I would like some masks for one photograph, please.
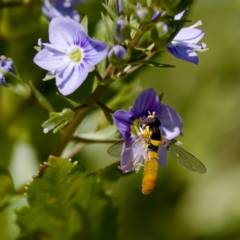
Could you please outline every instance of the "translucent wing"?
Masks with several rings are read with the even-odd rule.
[[[206,172],[207,170],[203,163],[190,153],[178,145],[174,144],[169,144],[169,148],[171,155],[175,161],[185,168],[186,168],[191,171],[202,174]]]
[[[110,157],[121,158],[121,156],[122,146],[124,141],[122,140],[118,141],[120,142],[115,143],[109,147],[109,149],[107,151],[108,155],[112,156]]]

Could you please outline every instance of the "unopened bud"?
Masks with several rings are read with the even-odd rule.
[[[116,45],[109,51],[108,56],[109,60],[113,65],[117,67],[121,67],[125,65],[125,64],[130,58],[130,51],[125,49],[124,47],[120,45]]]
[[[130,29],[129,25],[127,21],[123,19],[118,19],[120,20],[117,20],[114,24],[113,30],[114,32],[115,39],[120,43],[124,41],[130,37]]]

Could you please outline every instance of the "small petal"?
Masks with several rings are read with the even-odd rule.
[[[160,119],[161,123],[161,124],[160,128],[163,135],[165,137],[169,140],[170,140],[178,136],[180,133],[183,127],[183,124],[181,118],[177,112],[173,109],[167,105],[163,105],[163,103],[156,112],[156,116]]]
[[[146,153],[147,152],[143,150],[143,146],[139,144],[135,143],[135,139],[134,138],[130,138],[130,139],[124,141],[122,148],[121,161],[121,166],[123,169],[121,170],[125,173],[134,170],[134,167],[145,157]]]
[[[179,41],[184,41],[186,43],[195,44],[200,41],[203,37],[204,35],[204,31],[199,29],[191,28],[182,28],[179,33],[175,36],[174,41],[181,42]]]
[[[113,120],[115,124],[120,132],[124,139],[129,139],[131,135],[130,130],[131,132],[131,127],[132,123],[131,119],[131,115],[127,112],[123,110],[117,110],[113,115]]]
[[[84,2],[86,1],[63,1],[55,0],[51,2],[48,0],[44,0],[44,2],[42,6],[42,11],[46,17],[50,20],[56,17],[68,17],[76,21],[77,22],[79,22],[80,18],[80,16],[76,10],[74,10],[73,6],[79,3]]]
[[[106,57],[108,50],[107,45],[103,42],[95,40],[93,40],[89,38],[88,41],[88,45],[84,46],[84,59],[89,67],[90,68],[94,66],[104,59]]]
[[[68,62],[67,58],[65,54],[55,54],[55,56],[53,51],[49,51],[46,47],[39,52],[35,56],[33,61],[39,66],[44,69],[50,71],[57,69],[58,67],[63,65],[63,63],[66,64],[68,64],[69,60]]]
[[[136,100],[134,106],[131,110],[137,119],[138,118],[143,117],[147,117],[148,115],[148,111],[153,112],[157,109],[160,103],[159,97],[158,96],[154,89],[150,88],[140,94]]]
[[[171,54],[180,59],[193,63],[197,65],[199,61],[199,58],[197,54],[193,49],[188,47],[175,45],[171,44],[170,43],[167,47],[167,49]]]
[[[79,65],[81,66],[76,66],[74,67],[68,66],[63,74],[65,74],[63,76],[59,75],[56,76],[56,84],[60,93],[64,95],[68,95],[75,91],[83,82],[86,78],[88,74],[89,69],[84,66],[85,65]]]
[[[49,39],[51,43],[55,45],[60,46],[68,47],[76,44],[80,42],[85,42],[87,37],[82,26],[78,23],[67,18],[55,18],[50,22],[49,29]]]

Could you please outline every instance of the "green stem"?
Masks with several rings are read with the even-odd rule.
[[[74,133],[76,129],[83,120],[88,113],[96,102],[97,102],[99,98],[107,88],[109,86],[107,85],[98,85],[96,88],[89,97],[86,102],[86,103],[85,107],[81,108],[80,108],[72,122],[68,125],[61,131],[61,135],[58,141],[54,147],[52,153],[52,155],[57,156],[61,156],[61,154],[66,146],[73,136]]]

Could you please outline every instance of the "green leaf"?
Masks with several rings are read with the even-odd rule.
[[[88,34],[88,17],[89,16],[85,15],[81,22],[82,27],[83,27],[86,34]]]
[[[4,164],[4,163],[0,161],[0,209],[2,209],[8,205],[11,197],[15,192],[12,178],[10,174],[10,173],[7,168]]]
[[[112,19],[114,21],[115,21],[119,18],[118,17],[114,11],[108,6],[103,3],[102,6],[103,4],[103,6],[107,11],[109,15]]]
[[[174,65],[164,64],[149,60],[141,60],[131,63],[133,65],[143,64],[148,65],[154,67],[167,68],[171,68],[175,67]]]
[[[105,26],[108,38],[108,41],[112,44],[114,45],[114,41],[115,43],[113,33],[110,28],[106,18],[102,12],[101,14],[103,20],[104,26]]]
[[[33,85],[32,81],[29,81],[29,85],[34,95],[40,104],[46,108],[49,112],[51,111],[55,111],[54,110],[51,104],[50,103],[40,91]]]
[[[17,222],[21,229],[19,240],[38,239],[65,240],[72,239],[104,239],[108,235],[107,239],[117,239],[117,228],[116,221],[118,209],[113,206],[111,197],[108,195],[112,192],[104,190],[102,181],[99,177],[87,174],[82,166],[78,164],[72,163],[66,159],[54,157],[50,157],[39,177],[35,178],[29,187],[27,191],[29,207],[25,207],[17,211],[18,218]],[[108,229],[110,223],[112,228]],[[110,220],[108,218],[112,216]]]

